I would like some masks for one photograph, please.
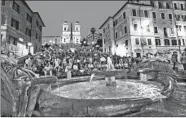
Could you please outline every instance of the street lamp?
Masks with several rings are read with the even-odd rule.
[[[96,43],[93,41],[92,44],[93,45]]]
[[[32,54],[30,52],[30,47],[33,45],[31,44],[33,43],[29,42],[28,41],[29,51],[28,55]]]
[[[51,40],[50,40],[50,41],[51,46],[53,41]]]
[[[94,46],[95,42],[93,40],[92,45],[92,49]]]
[[[85,41],[83,43],[85,46],[87,42]]]

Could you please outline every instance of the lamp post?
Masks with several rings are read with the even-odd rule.
[[[30,48],[32,45],[32,43],[30,42],[28,42],[29,50],[28,56],[29,55],[31,54],[30,49]]]
[[[95,43],[93,40],[92,45],[92,49]]]

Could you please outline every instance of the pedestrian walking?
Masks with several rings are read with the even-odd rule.
[[[172,57],[173,69],[174,70],[176,69],[176,65],[178,58],[177,60],[178,57],[177,52],[173,52]]]
[[[181,62],[183,65],[184,71],[186,71],[186,52],[183,52],[182,56],[181,57]]]

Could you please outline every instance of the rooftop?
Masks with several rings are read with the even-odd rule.
[[[41,20],[43,27],[45,27],[45,25],[39,13],[37,12],[32,12],[38,15],[40,20]]]
[[[22,3],[33,13],[37,14],[39,17],[42,23],[43,27],[45,27],[45,25],[39,13],[37,12],[33,12],[31,8],[29,6],[25,0],[21,0]]]

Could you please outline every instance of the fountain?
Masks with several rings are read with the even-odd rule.
[[[114,70],[102,71],[93,71],[94,75],[102,76],[104,78],[95,78],[95,80],[90,82],[89,78],[81,79],[73,80],[75,79],[57,81],[57,79],[52,77],[44,78],[38,78],[31,72],[22,68],[15,68],[10,65],[2,64],[1,70],[3,70],[1,73],[1,78],[3,82],[3,86],[6,85],[12,99],[10,103],[16,103],[12,105],[13,113],[12,111],[12,116],[54,116],[58,117],[67,116],[125,116],[129,115],[134,116],[144,116],[148,113],[156,114],[153,116],[162,116],[166,113],[170,116],[174,115],[181,116],[186,115],[185,110],[185,99],[186,95],[184,91],[181,91],[176,87],[175,76],[165,62],[161,63],[156,60],[155,62],[145,62],[138,65],[133,71],[134,77],[139,70],[143,70],[140,72],[150,76],[151,81],[132,80],[125,78],[131,73],[127,73],[127,71],[118,71]],[[32,79],[24,83],[20,88],[21,93],[16,92],[15,84],[13,80],[15,79],[22,80],[19,78],[23,78],[26,76]],[[106,81],[105,80],[106,77],[112,77],[116,77],[116,84],[112,84],[108,86],[105,85]],[[51,87],[52,91],[47,91],[44,89],[42,89],[42,84],[52,85]],[[123,78],[117,80],[117,76],[123,73]],[[157,111],[157,106],[162,108],[161,113]],[[19,74],[13,77],[11,72]],[[175,100],[180,101],[176,104]],[[18,70],[22,70],[20,74]],[[22,103],[19,103],[21,99]],[[180,102],[183,105],[179,105]],[[148,67],[148,69],[143,69]],[[165,105],[168,104],[168,107]],[[21,77],[17,76],[21,75]]]
[[[108,55],[107,60],[107,70],[106,71],[102,71],[94,70],[92,73],[90,80],[91,83],[93,78],[95,75],[101,76],[104,76],[105,78],[106,86],[115,86],[116,84],[115,75],[118,71],[117,72],[114,66],[110,57]]]
[[[142,107],[156,102],[161,101],[170,97],[174,91],[174,87],[175,85],[174,80],[174,76],[169,77],[167,74],[162,73],[157,69],[147,68],[143,67],[143,69],[138,66],[134,72],[139,72],[145,75],[147,75],[152,72],[156,73],[155,76],[151,75],[151,79],[155,79],[159,81],[159,83],[150,81],[131,80],[127,79],[127,72],[123,70],[116,70],[112,67],[112,63],[108,62],[108,67],[106,71],[102,71],[94,70],[91,76],[90,81],[86,81],[75,83],[71,83],[65,84],[59,88],[52,91],[52,94],[59,96],[59,101],[66,101],[65,107],[67,111],[71,111],[72,108],[69,106],[73,106],[73,114],[69,114],[64,116],[88,116],[103,116],[116,116],[120,114],[128,114],[128,113],[140,111]],[[123,79],[119,79],[115,80],[116,76],[121,73],[125,73]],[[94,76],[99,76],[104,77],[99,80],[92,81]],[[82,112],[87,108],[90,109],[86,113]],[[52,106],[46,103],[42,105],[47,105],[53,108],[56,106]],[[158,75],[165,78],[163,80],[156,75]],[[50,112],[50,116],[51,114],[54,112]],[[56,113],[54,116],[58,116]],[[42,112],[45,114],[47,112]],[[59,104],[63,105],[60,102]]]

